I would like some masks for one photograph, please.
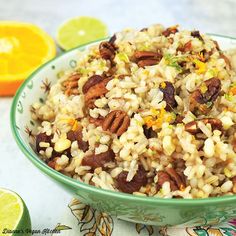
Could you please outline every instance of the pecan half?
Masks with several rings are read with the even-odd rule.
[[[75,73],[72,73],[67,80],[62,82],[63,90],[67,96],[73,95],[77,95],[79,94],[78,85],[78,81],[80,78],[80,73],[79,75],[76,71]]]
[[[121,191],[127,193],[132,193],[138,191],[141,187],[146,185],[147,183],[147,174],[143,167],[141,166],[139,166],[139,168],[131,181],[129,182],[125,179],[127,179],[128,172],[127,171],[123,171],[118,175],[117,180],[117,188]]]
[[[113,60],[115,56],[115,53],[116,49],[113,43],[107,42],[101,42],[99,46],[99,49],[100,55],[103,59],[108,60]]]
[[[204,123],[205,125],[210,124],[212,128],[212,130],[222,130],[223,128],[223,126],[221,120],[220,120],[216,118],[205,118],[203,119],[197,120],[189,122],[190,123],[185,124],[185,130],[190,133],[193,134],[193,135],[201,132],[201,130],[198,126],[198,125],[200,121]]]
[[[85,83],[82,88],[82,90],[84,94],[88,92],[89,89],[93,86],[101,82],[104,78],[102,76],[98,75],[94,75],[90,77]]]
[[[190,51],[192,49],[192,45],[191,41],[188,41],[188,42],[183,45],[184,46],[179,46],[177,49],[177,50],[182,52],[183,53]]]
[[[165,28],[167,29],[163,31],[162,34],[163,35],[166,37],[167,37],[171,34],[174,34],[178,32],[177,26],[173,26],[171,27]]]
[[[162,91],[163,95],[163,100],[166,101],[166,108],[164,108],[168,111],[170,111],[177,106],[177,104],[174,97],[175,95],[175,89],[172,83],[167,81],[166,81],[162,83],[161,82],[159,89]]]
[[[71,130],[67,133],[67,137],[70,141],[74,142],[72,141],[77,141],[79,149],[80,149],[84,152],[88,150],[89,144],[88,146],[88,142],[84,141],[83,142],[82,135],[82,129],[79,129],[75,131]]]
[[[157,172],[158,178],[157,186],[157,190],[159,190],[165,182],[169,182],[170,184],[171,191],[175,191],[179,189],[185,188],[186,187],[185,178],[182,174],[178,173],[177,172],[175,169],[171,168],[166,168],[166,170],[164,171],[159,171]]]
[[[207,80],[202,83],[199,88],[196,89],[190,96],[190,111],[196,114],[207,114],[212,108],[214,104],[215,99],[216,100],[220,93],[221,89],[221,82],[220,80],[216,78],[212,78],[212,79]],[[203,92],[201,91],[202,89],[203,91]]]
[[[186,187],[185,180],[184,178],[183,180],[183,176],[176,172],[176,170],[172,168],[166,168],[166,171],[172,179],[173,180],[174,180],[178,188],[179,189],[184,188]]]
[[[183,123],[184,116],[183,116],[179,114],[177,114],[175,119],[174,124]]]
[[[128,128],[130,123],[130,119],[126,112],[119,110],[116,110],[112,111],[108,114],[105,117],[103,122],[102,127],[104,131],[109,131],[112,133],[116,133],[118,137],[119,136],[122,135]]]
[[[134,53],[134,57],[137,59],[141,59],[150,58],[150,57],[154,59],[157,58],[157,59],[161,56],[158,52],[146,51],[137,51]]]
[[[160,61],[162,57],[161,53],[157,52],[147,51],[137,51],[134,53],[134,57],[139,67],[151,66],[156,64]]]
[[[175,191],[179,189],[178,188],[176,184],[171,178],[165,171],[158,171],[157,176],[158,174],[158,181],[156,187],[158,192],[160,190],[162,186],[165,182],[169,182],[170,184],[171,191]]]
[[[59,157],[56,157],[52,159],[47,162],[47,165],[52,168],[58,170],[60,169],[55,167],[57,167],[57,163],[56,162],[58,158],[59,160]]]
[[[139,67],[151,66],[154,65],[158,64],[158,60],[154,59],[146,59],[138,61],[138,63],[137,63]]]
[[[102,124],[104,120],[104,118],[95,118],[89,117],[89,122],[95,125],[96,126],[102,126]]]
[[[115,157],[115,155],[114,153],[111,149],[103,153],[97,154],[93,154],[86,156],[82,159],[82,165],[86,166],[90,166],[93,170],[99,167],[104,167],[104,166],[106,163],[114,161]]]
[[[92,99],[92,101],[106,94],[108,90],[106,88],[107,83],[109,82],[110,78],[105,78],[105,79],[89,88],[87,92],[85,94],[85,101],[86,105],[92,102],[91,101]]]

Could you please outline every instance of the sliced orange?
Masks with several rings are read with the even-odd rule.
[[[54,42],[52,38],[44,31],[40,28],[34,25],[28,23],[24,23],[11,21],[0,21],[0,96],[6,96],[13,95],[21,83],[39,66],[52,58],[56,55],[56,47]]]

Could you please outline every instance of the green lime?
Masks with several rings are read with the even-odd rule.
[[[91,17],[85,16],[81,16],[83,17],[77,17],[70,19],[64,23],[60,26],[57,32],[57,37],[56,35],[57,42],[62,49],[67,50],[89,42],[104,38],[108,36],[108,31],[107,27],[103,22],[98,19]]]
[[[5,235],[10,235],[14,236],[19,235],[23,236],[27,235],[31,235],[30,233],[31,229],[31,225],[29,213],[27,208],[25,204],[21,198],[15,193],[11,191],[4,189],[0,188],[0,236]]]

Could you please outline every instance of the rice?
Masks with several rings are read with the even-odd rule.
[[[41,158],[52,168],[79,181],[101,188],[114,191],[120,191],[142,196],[150,196],[166,198],[202,198],[232,194],[236,193],[236,131],[236,99],[235,50],[224,53],[218,47],[217,43],[209,37],[196,31],[178,30],[176,26],[165,28],[161,25],[153,25],[142,31],[127,29],[115,34],[112,41],[104,42],[91,47],[87,50],[78,54],[77,67],[72,71],[66,71],[51,88],[44,103],[33,103],[31,107],[32,119],[36,120],[38,125],[38,131],[34,145]]]

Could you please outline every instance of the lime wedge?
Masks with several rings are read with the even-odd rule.
[[[20,236],[30,235],[31,225],[29,213],[27,208],[25,204],[21,198],[15,193],[11,191],[4,189],[0,188],[0,236],[5,235],[22,235]]]
[[[60,26],[57,32],[57,37],[56,35],[57,42],[62,49],[67,50],[81,45],[93,41],[104,38],[108,36],[108,31],[107,27],[103,22],[98,19],[86,16],[81,16],[83,17],[77,17],[70,19],[64,23]]]

